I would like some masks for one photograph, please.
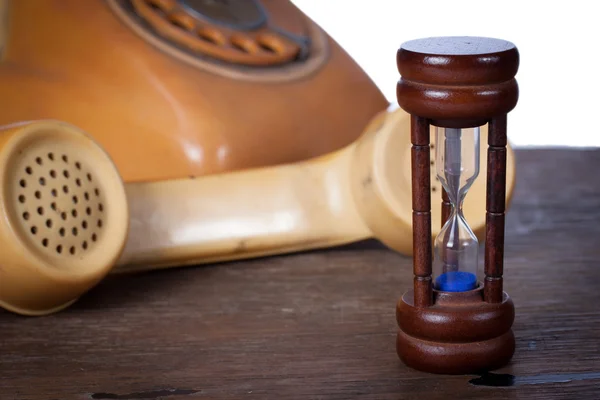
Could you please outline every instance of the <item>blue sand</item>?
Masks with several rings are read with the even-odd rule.
[[[441,291],[454,292],[458,292],[467,291],[475,289],[477,283],[477,279],[475,274],[469,272],[459,271],[452,271],[443,274],[436,278],[436,289]]]

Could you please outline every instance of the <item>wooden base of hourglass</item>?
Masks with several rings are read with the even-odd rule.
[[[397,323],[400,328],[397,337],[397,353],[401,360],[408,366],[421,371],[444,374],[467,374],[495,369],[509,362],[515,352],[515,338],[511,328],[514,320],[515,310],[511,299],[505,292],[501,303],[486,303],[483,298],[483,283],[478,288],[465,292],[441,292],[433,291],[434,303],[431,307],[419,308],[414,306],[414,294],[412,290],[406,292],[398,302],[396,312]]]

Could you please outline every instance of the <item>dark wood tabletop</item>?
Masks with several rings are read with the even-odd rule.
[[[438,376],[410,370],[399,361],[395,351],[395,304],[401,294],[412,285],[412,260],[371,241],[333,249],[215,265],[183,268],[110,278],[102,283],[65,311],[48,317],[27,318],[0,311],[0,400],[141,399],[189,400],[198,398],[231,399],[600,399],[600,158],[600,150],[574,149],[517,150],[517,185],[507,218],[505,253],[505,290],[513,297],[517,311],[513,328],[518,345],[511,364],[486,376]]]

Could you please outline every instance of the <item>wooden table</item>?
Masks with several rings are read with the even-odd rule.
[[[411,259],[394,253],[373,241],[335,249],[248,261],[148,273],[107,280],[66,311],[45,318],[26,318],[0,312],[0,400],[136,399],[372,399],[600,399],[600,211],[600,150],[556,150],[517,150],[518,177],[514,200],[507,218],[505,286],[518,308],[514,328],[518,346],[512,364],[494,373],[512,376],[437,376],[413,371],[401,364],[395,353],[395,304],[401,293],[412,285]]]

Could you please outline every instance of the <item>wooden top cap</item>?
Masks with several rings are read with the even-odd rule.
[[[452,85],[489,84],[503,82],[511,79],[516,75],[519,65],[519,52],[513,43],[499,39],[475,37],[434,37],[414,40],[403,43],[397,53],[397,63],[399,72],[404,79],[418,81],[431,84]]]
[[[397,65],[401,78],[397,88],[398,103],[406,112],[438,121],[471,121],[466,124],[481,124],[492,117],[510,112],[515,106],[518,99],[518,87],[515,78],[519,65],[519,52],[514,44],[504,40],[480,37],[433,37],[409,41],[402,44],[397,53]]]

